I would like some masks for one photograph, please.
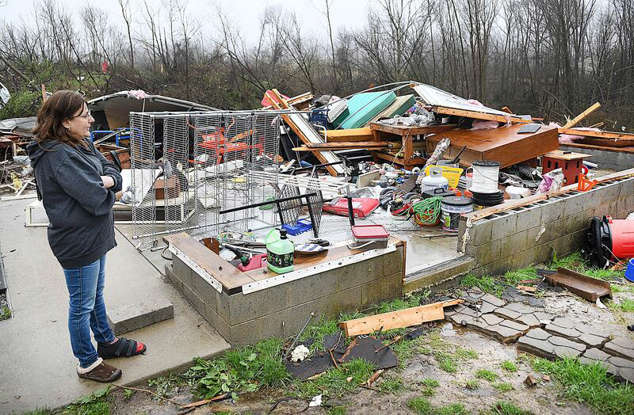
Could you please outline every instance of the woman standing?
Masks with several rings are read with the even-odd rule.
[[[68,324],[73,355],[80,361],[77,370],[79,377],[101,382],[111,382],[121,377],[121,370],[104,363],[103,359],[118,357],[127,357],[146,352],[146,346],[142,343],[115,336],[108,323],[103,295],[106,253],[116,246],[112,208],[115,201],[115,193],[122,188],[122,179],[117,169],[99,153],[88,139],[90,126],[94,121],[83,98],[79,93],[71,91],[58,91],[45,101],[37,116],[37,125],[34,131],[36,140],[27,148],[35,173],[38,195],[42,200],[50,223],[47,232],[50,247],[63,269],[70,298]],[[96,351],[91,341],[91,330],[98,345]]]

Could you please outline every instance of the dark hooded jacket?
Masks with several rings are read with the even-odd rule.
[[[41,143],[33,142],[27,148],[36,179],[38,194],[42,199],[49,220],[48,237],[50,247],[63,268],[68,269],[87,265],[97,260],[116,245],[112,207],[115,201],[115,193],[122,189],[122,178],[115,166],[103,157],[87,139],[88,149],[81,146],[76,147],[54,140],[47,140]],[[109,189],[105,188],[100,176],[111,176],[116,184]]]

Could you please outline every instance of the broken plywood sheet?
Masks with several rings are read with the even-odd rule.
[[[496,120],[500,122],[517,121],[524,121],[519,116],[477,104],[471,101],[426,84],[419,84],[412,87],[416,92],[428,105],[433,107],[434,112],[450,115],[456,115],[479,119]]]
[[[478,130],[460,129],[455,129],[430,136],[426,139],[427,151],[431,153],[442,138],[450,138],[451,146],[443,156],[448,159],[453,159],[466,146],[465,150],[460,156],[461,165],[470,166],[473,161],[482,160],[499,161],[501,169],[542,155],[559,147],[557,129],[553,127],[543,126],[538,132],[530,134],[519,134],[520,125],[513,125],[496,128]]]
[[[569,269],[559,267],[556,273],[545,276],[546,280],[550,283],[556,286],[562,286],[575,294],[583,298],[593,302],[604,296],[612,297],[611,287],[608,282],[596,279],[576,272]]]
[[[388,330],[413,326],[426,322],[444,319],[444,308],[464,302],[458,299],[449,301],[441,302],[380,314],[342,322],[340,325],[348,337],[371,333],[380,330]]]

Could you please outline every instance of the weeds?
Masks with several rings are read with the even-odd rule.
[[[407,404],[408,408],[409,408],[419,415],[425,415],[432,414],[432,406],[428,399],[423,397],[418,397],[410,400]]]
[[[471,379],[466,382],[465,387],[470,390],[475,390],[479,388],[479,383],[477,379]]]
[[[455,352],[455,354],[457,358],[465,360],[470,359],[477,359],[478,357],[478,353],[471,349],[465,349],[458,347]]]
[[[517,366],[512,362],[507,360],[501,363],[501,368],[506,371],[514,373],[515,372],[518,370]]]
[[[432,413],[435,415],[467,415],[468,412],[462,404],[458,403],[453,404],[449,405],[436,409]]]
[[[383,380],[379,386],[379,390],[384,393],[390,393],[394,394],[399,392],[403,392],[404,386],[402,380],[399,378],[394,377],[390,377]]]
[[[329,370],[319,377],[313,380],[304,382],[298,381],[294,383],[293,388],[298,397],[305,398],[311,397],[321,393],[330,396],[334,395],[341,396],[345,393],[353,391],[370,377],[374,371],[374,365],[366,361],[359,359],[355,359],[351,361],[338,366],[340,367]]]
[[[323,344],[323,340],[327,335],[338,334],[340,331],[336,320],[327,319],[322,316],[317,324],[308,326],[300,338],[300,342],[303,342],[309,339],[313,339],[314,341],[310,347],[309,347],[312,353],[317,349],[321,348]]]
[[[514,271],[510,271],[506,272],[502,278],[504,282],[510,285],[515,286],[519,284],[523,280],[529,280],[534,279],[538,276],[534,267],[526,267],[528,268],[519,269]]]
[[[634,312],[634,300],[621,298],[618,303],[614,302],[610,302],[609,307],[612,310],[620,311],[625,312]]]
[[[11,311],[8,306],[4,305],[0,308],[0,321],[9,319],[12,315]]]
[[[330,408],[327,412],[328,415],[344,415],[348,412],[347,411],[345,406],[337,406]]]
[[[65,415],[110,415],[110,407],[107,398],[110,391],[110,386],[108,386],[101,390],[97,391],[90,395],[83,397],[64,408],[62,413]]]
[[[527,411],[520,408],[511,403],[503,401],[498,401],[492,408],[488,413],[492,415],[532,415],[531,411]]]
[[[512,385],[510,383],[506,382],[498,382],[500,383],[496,383],[492,384],[493,388],[503,393],[508,392],[514,389]]]
[[[454,356],[448,353],[440,352],[435,352],[434,356],[439,365],[440,369],[444,370],[445,372],[452,373],[457,373],[457,364],[456,360]]]
[[[577,360],[569,358],[558,360],[552,362],[544,359],[534,358],[531,363],[533,368],[538,371],[549,375],[562,385],[565,397],[575,401],[585,403],[604,414],[634,415],[634,387],[630,384],[620,384],[607,374],[606,369],[599,364],[587,365],[581,363]]]
[[[464,287],[467,288],[477,287],[483,291],[489,293],[493,294],[499,297],[502,292],[502,287],[497,280],[493,277],[486,275],[480,277],[470,274],[463,278],[460,284]]]
[[[594,278],[605,280],[620,278],[623,272],[601,269],[592,267],[587,264],[579,251],[560,259],[554,257],[549,267],[552,269],[556,269],[559,267],[565,267],[584,274]]]
[[[155,388],[155,392],[158,396],[159,399],[165,398],[169,396],[172,392],[174,388],[183,384],[185,379],[177,375],[173,374],[170,374],[166,376],[162,376],[152,379],[148,380],[148,385]]]
[[[195,359],[195,364],[183,375],[189,379],[195,387],[196,395],[204,399],[210,398],[222,393],[232,392],[234,400],[239,392],[253,392],[264,386],[269,387],[282,385],[289,376],[281,357],[281,350],[282,340],[272,338],[260,342],[253,346],[248,346],[231,350],[221,357],[211,360]]]
[[[433,396],[435,392],[435,388],[439,387],[439,383],[437,380],[426,378],[428,379],[425,379],[421,382],[423,386],[422,391],[423,395],[426,396]]]
[[[481,369],[476,372],[476,377],[479,378],[484,379],[490,382],[491,382],[495,381],[498,377],[499,376],[495,373],[491,371],[485,369]]]

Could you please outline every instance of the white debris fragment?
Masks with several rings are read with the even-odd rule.
[[[601,301],[599,297],[598,299],[597,297],[596,304],[600,309],[604,309],[607,308]]]
[[[300,362],[304,360],[309,354],[310,352],[308,348],[307,349],[304,345],[300,345],[295,348],[291,354],[291,360],[294,362]]]
[[[320,407],[322,404],[322,396],[321,394],[319,395],[314,396],[309,404],[309,407]],[[303,346],[298,346],[301,347]]]

